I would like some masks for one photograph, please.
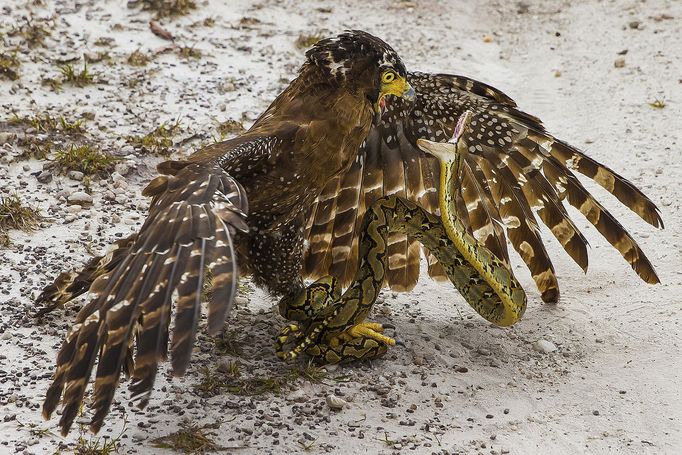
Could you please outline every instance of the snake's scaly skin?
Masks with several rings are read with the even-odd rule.
[[[324,363],[335,363],[376,357],[386,351],[388,345],[382,338],[363,335],[354,337],[350,334],[353,328],[363,323],[380,292],[385,279],[388,246],[387,240],[391,232],[401,232],[419,241],[436,256],[451,281],[469,304],[486,320],[500,326],[510,326],[522,317],[526,307],[526,294],[510,269],[467,231],[456,216],[455,199],[458,188],[460,164],[468,148],[462,136],[470,117],[464,114],[450,143],[437,143],[429,141],[418,143],[424,150],[437,156],[441,163],[441,181],[439,198],[441,217],[434,215],[412,202],[397,196],[387,196],[376,201],[367,211],[363,220],[359,248],[359,268],[351,285],[339,298],[334,279],[319,280],[308,288],[307,294],[317,294],[321,290],[327,297],[325,303],[315,302],[316,310],[311,310],[309,304],[307,312],[314,315],[305,325],[304,331],[293,325],[286,327],[278,338],[278,356],[290,360],[303,352]],[[293,350],[284,353],[284,346],[292,337],[297,343]],[[303,308],[307,304],[303,296]]]

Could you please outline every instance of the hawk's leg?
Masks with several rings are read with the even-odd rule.
[[[330,335],[325,337],[320,341],[311,343],[303,352],[313,358],[315,362],[322,364],[335,364],[374,359],[380,357],[387,351],[388,347],[396,344],[395,340],[383,334],[384,326],[377,323],[363,322],[338,335]],[[296,358],[298,354],[295,348],[292,352],[287,350],[287,345],[294,344],[298,346],[305,336],[305,332],[300,329],[298,325],[292,324],[283,328],[276,339],[276,353],[279,358],[284,360]]]
[[[341,295],[341,290],[337,279],[330,276],[326,276],[321,278],[289,297],[282,298],[279,303],[279,310],[281,315],[288,320],[296,321],[300,321],[306,324],[316,316],[331,303],[339,299]]]
[[[361,322],[345,331],[335,335],[329,334],[322,334],[317,341],[310,342],[308,349],[287,353],[286,346],[291,344],[298,345],[305,336],[308,326],[330,306],[334,305],[339,299],[341,295],[341,290],[337,278],[326,276],[312,283],[296,296],[292,298],[285,298],[280,301],[280,313],[289,320],[301,321],[305,331],[295,324],[284,327],[276,339],[276,350],[277,356],[283,359],[296,357],[300,352],[304,352],[318,362],[327,364],[372,359],[384,354],[388,346],[395,345],[395,340],[382,334],[385,327],[378,323]]]

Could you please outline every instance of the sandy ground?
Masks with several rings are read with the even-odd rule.
[[[4,0],[0,20],[0,38],[5,50],[20,46],[20,80],[0,80],[1,140],[0,193],[14,193],[41,209],[46,218],[34,233],[10,232],[12,246],[0,251],[0,453],[38,454],[68,452],[117,437],[118,453],[168,453],[154,441],[192,424],[227,453],[480,453],[484,454],[609,453],[680,453],[682,449],[681,270],[680,141],[682,82],[682,3],[676,0],[551,2],[458,2],[208,1],[186,16],[160,21],[181,46],[196,47],[203,56],[187,59],[148,29],[152,14],[116,1],[49,2],[44,6],[27,6],[25,0]],[[372,318],[394,324],[405,345],[372,364],[317,371],[314,379],[301,374],[306,365],[284,365],[275,359],[270,339],[283,322],[273,309],[273,299],[246,285],[221,344],[202,335],[187,377],[173,380],[163,364],[151,404],[143,413],[129,405],[123,388],[98,440],[77,427],[67,438],[57,437],[56,420],[42,421],[39,410],[52,370],[56,350],[81,301],[37,323],[28,316],[38,291],[62,269],[73,267],[120,236],[138,228],[147,205],[139,193],[160,158],[133,146],[126,139],[180,118],[181,128],[172,149],[177,158],[218,137],[216,126],[226,120],[243,121],[247,127],[294,75],[304,56],[294,43],[301,34],[333,34],[345,28],[362,28],[383,37],[397,49],[410,69],[465,74],[492,84],[514,97],[522,108],[541,117],[557,136],[577,145],[632,180],[659,204],[667,229],[657,232],[599,189],[594,190],[633,233],[656,266],[663,283],[654,287],[642,283],[615,251],[580,216],[575,216],[592,245],[590,272],[585,276],[552,239],[549,243],[563,290],[559,305],[543,305],[524,268],[517,271],[530,296],[525,319],[511,329],[494,328],[474,315],[454,289],[423,280],[411,294],[386,294]],[[93,206],[67,207],[66,197],[84,188],[84,182],[55,174],[50,183],[39,183],[33,174],[43,169],[44,161],[15,159],[27,139],[41,137],[39,131],[7,122],[12,114],[23,116],[48,113],[74,120],[87,116],[82,137],[53,136],[56,145],[86,142],[125,159],[113,177],[92,183]],[[69,61],[80,70],[84,56],[108,51],[110,59],[88,65],[98,83],[81,88],[67,86],[57,93],[39,81],[58,76],[57,62]],[[29,48],[12,32],[30,16],[50,32],[43,44]],[[125,61],[136,48],[155,57],[147,66],[133,67]],[[349,403],[340,411],[331,410],[324,399],[332,393]],[[537,352],[532,345],[542,339],[555,343],[556,352]],[[661,110],[648,105],[658,99],[666,103]],[[229,364],[240,364],[239,379]],[[217,381],[212,394],[206,378]],[[622,57],[624,67],[613,66]]]

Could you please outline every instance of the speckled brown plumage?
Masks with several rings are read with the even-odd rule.
[[[298,76],[242,136],[204,148],[185,161],[169,161],[159,166],[160,175],[149,184],[143,193],[153,198],[148,216],[139,233],[117,250],[115,263],[94,259],[90,276],[79,275],[79,285],[62,279],[41,295],[42,301],[54,306],[86,290],[91,280],[89,302],[80,312],[59,353],[54,377],[42,410],[48,418],[62,401],[64,407],[60,422],[62,433],[67,433],[80,407],[93,366],[97,363],[93,397],[91,429],[98,432],[109,409],[122,371],[130,372],[132,399],[144,407],[153,387],[158,362],[166,358],[170,346],[173,374],[182,375],[188,365],[201,309],[200,294],[207,271],[213,278],[214,292],[208,308],[208,333],[220,331],[231,307],[238,276],[237,267],[275,295],[291,295],[302,290],[301,266],[305,215],[328,181],[349,169],[367,135],[385,93],[413,94],[405,79],[405,69],[395,52],[384,41],[363,32],[350,32],[320,42],[310,50]],[[178,294],[171,333],[172,295]],[[390,84],[382,77],[392,72]]]
[[[310,245],[306,252],[305,275],[313,279],[332,273],[344,285],[350,282],[356,267],[358,230],[366,207],[383,194],[401,194],[432,211],[437,211],[438,166],[435,159],[420,152],[415,141],[420,138],[444,142],[451,134],[458,118],[467,109],[475,114],[470,126],[473,133],[466,139],[472,145],[464,167],[464,180],[458,200],[460,217],[479,240],[504,261],[508,261],[507,236],[528,267],[545,301],[558,301],[559,289],[553,265],[541,239],[535,212],[577,264],[587,270],[587,242],[568,215],[562,201],[576,207],[621,254],[645,282],[657,284],[658,278],[652,265],[627,231],[583,186],[571,170],[576,170],[600,184],[643,219],[657,228],[663,226],[657,207],[634,185],[608,168],[546,132],[539,119],[517,109],[515,102],[497,89],[462,76],[409,73],[408,79],[418,93],[416,103],[408,104],[392,98],[380,125],[371,130],[355,162],[348,171],[329,182],[309,214],[306,231]],[[409,241],[402,233],[392,236],[387,283],[394,290],[409,290],[416,284],[419,274],[420,251],[415,241]],[[444,275],[433,257],[429,257],[429,274],[443,280]]]

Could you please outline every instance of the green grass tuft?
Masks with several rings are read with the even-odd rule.
[[[84,63],[83,69],[80,71],[75,70],[72,65],[68,64],[58,66],[63,78],[63,83],[67,83],[73,85],[77,87],[83,87],[94,83],[95,79],[95,75],[88,71],[87,64],[88,63]]]
[[[14,124],[21,124],[28,125],[34,128],[39,132],[44,133],[61,133],[71,135],[77,135],[85,132],[82,125],[82,120],[76,120],[72,122],[68,121],[63,116],[53,117],[49,114],[21,117],[14,114],[9,121]]]
[[[0,53],[0,77],[5,78],[11,80],[15,80],[19,79],[19,73],[18,71],[21,64],[17,56],[17,52],[15,51],[10,54],[8,53]]]
[[[81,424],[79,426],[79,436],[74,449],[74,455],[110,455],[115,453],[119,453],[121,439],[127,428],[127,420],[124,416],[124,423],[120,433],[116,437],[112,438],[106,436],[100,437],[90,436],[87,440],[85,437],[85,425]]]
[[[666,107],[666,103],[665,102],[663,99],[658,99],[658,98],[653,101],[654,102],[648,102],[649,106],[655,109],[662,109]]]
[[[144,136],[128,136],[128,142],[143,149],[145,151],[153,154],[162,155],[169,155],[172,151],[173,139],[175,136],[182,128],[179,118],[173,123],[169,123],[165,122],[160,125],[151,132]]]
[[[95,149],[88,145],[78,145],[80,146],[71,145],[71,148],[58,150],[55,154],[55,162],[60,169],[65,172],[69,170],[73,170],[82,172],[86,175],[104,174],[110,172],[115,164],[119,159]]]

